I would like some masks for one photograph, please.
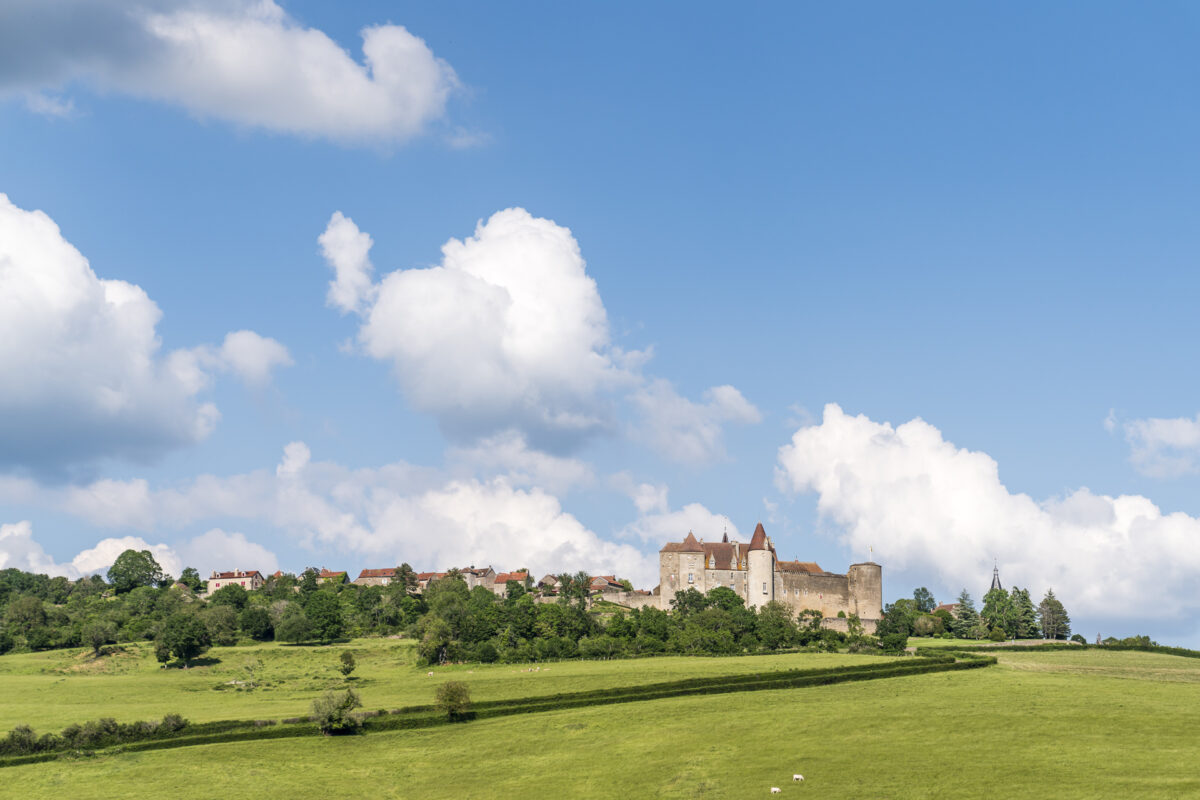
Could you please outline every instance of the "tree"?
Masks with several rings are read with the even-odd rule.
[[[1055,596],[1052,590],[1048,590],[1038,607],[1039,623],[1045,639],[1065,639],[1070,633],[1070,621],[1066,611],[1061,603]]]
[[[416,573],[408,563],[402,563],[396,570],[392,585],[397,586],[406,591],[414,591],[418,586],[418,581]]]
[[[792,616],[791,609],[780,601],[771,601],[763,606],[758,612],[755,621],[755,634],[760,644],[764,649],[773,650],[788,646],[795,640],[797,633],[797,628]]]
[[[162,643],[170,654],[183,661],[186,669],[190,661],[207,650],[211,644],[210,634],[203,622],[194,614],[183,612],[170,616],[164,624],[160,636]]]
[[[911,631],[911,623],[909,615],[916,605],[909,599],[905,605],[901,605],[901,601],[890,604],[885,608],[883,615],[877,623],[875,634],[879,639],[881,649],[888,653],[903,654],[907,645],[907,639]]]
[[[884,608],[885,616],[890,617],[891,623],[904,632],[906,637],[913,634],[913,624],[918,615],[917,604],[913,598],[900,598]]]
[[[346,650],[341,653],[340,658],[339,670],[345,677],[349,677],[356,667],[356,662],[352,651]]]
[[[128,549],[119,555],[107,572],[108,579],[118,594],[128,592],[140,586],[151,586],[162,585],[169,580],[149,550],[139,551]]]
[[[310,566],[304,570],[298,585],[302,596],[306,597],[317,590],[319,586],[318,579],[318,571]]]
[[[708,605],[705,596],[693,587],[676,592],[670,603],[673,615],[679,618],[684,619],[705,609]]]
[[[443,663],[448,660],[450,649],[453,639],[449,624],[442,618],[433,614],[428,614],[420,619],[418,626],[419,640],[417,646],[418,654],[426,663],[437,664]]]
[[[297,603],[289,603],[283,611],[278,622],[275,626],[275,638],[281,641],[295,643],[309,641],[315,636],[313,626],[305,612],[304,608]]]
[[[1038,638],[1040,633],[1037,621],[1037,614],[1028,590],[1014,587],[1011,594],[1016,623],[1016,638]]]
[[[361,728],[361,720],[353,712],[362,705],[359,695],[348,689],[342,692],[330,690],[312,703],[313,720],[324,735],[343,735],[355,733]]]
[[[206,608],[202,613],[203,622],[208,630],[211,642],[218,645],[227,646],[235,644],[237,640],[238,617],[232,606],[226,605],[217,605]]]
[[[446,712],[449,719],[453,721],[464,719],[471,706],[470,690],[466,683],[459,681],[447,681],[439,686],[435,695],[436,704],[442,710]]]
[[[248,601],[248,594],[242,586],[235,584],[229,584],[215,591],[208,599],[208,604],[212,606],[227,605],[240,612],[245,607]]]
[[[1007,636],[1015,637],[1017,628],[1017,618],[1015,608],[1008,592],[1001,588],[989,589],[984,598],[984,606],[980,616],[988,625],[990,630],[999,630]]]
[[[336,595],[327,591],[318,591],[311,594],[305,605],[305,612],[313,627],[313,631],[321,641],[330,641],[342,635],[344,627],[340,603]]]
[[[955,611],[955,620],[951,630],[956,638],[972,638],[971,632],[978,623],[978,615],[975,609],[973,601],[968,591],[964,587],[957,600],[957,607]]]
[[[197,570],[193,567],[186,567],[182,572],[179,581],[187,586],[194,591],[200,591],[203,585],[202,581]]]
[[[936,605],[936,600],[930,591],[925,587],[920,587],[914,591],[913,598],[916,603],[917,610],[924,613],[932,613]]]
[[[273,638],[274,630],[268,610],[262,606],[252,605],[245,608],[239,617],[239,626],[246,634],[259,641],[266,641]]]
[[[100,656],[104,645],[115,641],[116,635],[114,627],[108,622],[99,621],[86,624],[81,631],[81,639],[84,644],[92,647],[95,656]]]

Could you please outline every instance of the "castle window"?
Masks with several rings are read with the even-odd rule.
[[[763,582],[762,586],[763,588],[762,590],[764,595],[768,594],[767,587],[767,583]]]
[[[694,581],[694,573],[689,572],[688,577],[688,583],[693,585]]]

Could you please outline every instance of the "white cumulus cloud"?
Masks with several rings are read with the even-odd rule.
[[[637,439],[679,461],[708,462],[723,456],[722,429],[726,423],[757,423],[762,415],[736,388],[725,384],[707,390],[700,404],[681,397],[667,380],[645,378],[640,371],[650,351],[623,351],[611,343],[606,309],[570,229],[512,207],[479,222],[472,237],[449,240],[442,248],[442,263],[430,268],[393,271],[375,283],[369,254],[373,239],[339,211],[334,213],[319,240],[322,254],[335,275],[326,295],[329,306],[362,316],[357,342],[368,355],[391,363],[406,397],[416,409],[435,415],[443,431],[456,441],[475,442],[486,437],[518,435],[529,450],[565,452],[594,434],[615,430],[615,400],[626,396],[640,416]]]
[[[536,486],[561,496],[576,486],[590,484],[594,479],[592,467],[580,459],[557,456],[530,448],[521,432],[509,430],[486,438],[469,447],[451,447],[447,453],[447,461],[457,470],[493,477],[502,476],[514,486]]]
[[[610,344],[607,317],[594,280],[589,276],[577,243],[568,229],[515,208],[497,212],[465,240],[451,239],[442,247],[442,264],[426,269],[399,270],[384,276],[378,285],[368,285],[370,239],[340,213],[334,214],[321,241],[323,252],[338,276],[330,287],[329,302],[342,310],[357,310],[364,316],[358,339],[367,354],[391,363],[407,397],[417,409],[436,415],[443,429],[455,438],[471,440],[513,428],[540,450],[548,443],[574,442],[609,425],[604,393],[634,380],[617,362]]]
[[[34,573],[65,577],[73,579],[96,573],[104,573],[124,550],[149,550],[166,573],[178,578],[182,567],[180,560],[174,551],[165,544],[149,544],[140,537],[107,538],[77,554],[69,563],[56,563],[33,537],[33,529],[29,520],[16,523],[0,525],[0,569],[14,568]]]
[[[272,367],[291,361],[282,345],[246,330],[231,334],[220,349],[175,350],[163,355],[156,327],[162,315],[158,307],[140,287],[123,281],[98,278],[85,257],[63,237],[56,223],[44,212],[22,210],[0,193],[0,373],[9,378],[0,382],[0,467],[23,467],[54,472],[106,457],[145,459],[177,446],[196,442],[209,434],[219,417],[216,407],[199,396],[212,380],[205,363],[216,361],[252,382],[264,380]]]
[[[665,509],[640,516],[620,532],[625,537],[634,537],[657,547],[667,542],[680,541],[691,531],[699,539],[718,542],[725,533],[733,540],[738,540],[740,536],[737,526],[725,515],[714,513],[700,503],[690,503],[673,511]]]
[[[272,0],[21,0],[0,7],[0,91],[22,95],[38,113],[70,112],[70,102],[41,91],[62,88],[74,82],[183,107],[194,114],[263,129],[348,142],[396,142],[410,139],[444,116],[446,101],[459,84],[453,69],[422,40],[402,26],[389,23],[362,28],[362,60],[357,60],[325,33],[297,22]]]
[[[886,570],[939,577],[944,585],[956,589],[990,572],[994,557],[1007,581],[1039,592],[1052,588],[1072,612],[1123,618],[1183,619],[1200,609],[1193,582],[1200,568],[1200,520],[1181,513],[1166,514],[1144,496],[1099,496],[1083,488],[1063,497],[1040,501],[1008,490],[1001,481],[997,463],[985,453],[966,450],[944,440],[939,430],[919,418],[895,427],[848,414],[833,404],[826,406],[821,423],[797,430],[790,444],[780,448],[778,477],[782,489],[817,493],[819,513],[841,529],[841,540],[853,552],[866,555],[870,546]]]
[[[1138,472],[1151,477],[1168,478],[1200,472],[1200,413],[1194,418],[1150,418],[1121,421],[1111,412],[1104,425],[1110,431],[1120,429],[1130,447],[1130,461]]]
[[[728,385],[714,387],[704,391],[703,402],[697,403],[680,395],[668,381],[657,379],[649,382],[634,393],[633,400],[643,416],[642,426],[649,438],[665,456],[680,463],[705,464],[721,459],[725,454],[723,437],[725,423],[755,424],[761,421],[761,414],[735,387]]]

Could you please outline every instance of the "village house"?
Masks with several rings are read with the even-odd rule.
[[[611,594],[627,591],[626,587],[612,575],[605,575],[601,576],[592,576],[588,591],[595,593]]]
[[[387,586],[396,578],[396,568],[369,569],[364,569],[360,571],[360,575],[353,581],[353,584],[363,586]]]
[[[495,594],[502,597],[506,595],[508,581],[515,581],[528,588],[529,576],[528,572],[516,572],[514,573],[499,573],[495,575],[492,589]]]
[[[322,568],[317,575],[317,580],[319,584],[331,583],[338,584],[343,584],[348,582],[348,575],[346,571],[332,571]]]
[[[211,594],[228,585],[239,585],[247,591],[252,591],[261,588],[265,582],[263,575],[257,570],[249,571],[236,570],[227,572],[221,572],[213,571],[211,577],[207,582],[206,593]]]

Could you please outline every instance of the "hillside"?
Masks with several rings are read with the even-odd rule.
[[[2,776],[26,796],[83,795],[102,778],[108,796],[132,795],[148,784],[169,792],[210,781],[213,768],[256,782],[267,797],[302,792],[328,797],[355,797],[369,784],[383,797],[489,798],[551,785],[554,792],[601,798],[768,796],[769,786],[781,786],[785,796],[858,797],[1090,797],[1101,796],[1176,797],[1200,792],[1200,781],[1192,768],[1200,748],[1193,734],[1200,692],[1200,660],[1148,653],[1078,650],[998,653],[999,665],[982,669],[798,689],[676,698],[488,719],[416,731],[378,732],[347,738],[310,737],[200,746],[4,768]],[[308,649],[301,659],[282,647],[222,649],[221,664],[168,675],[139,673],[136,667],[101,675],[71,670],[68,658],[39,665],[29,656],[0,658],[6,722],[43,703],[46,719],[78,721],[80,697],[95,695],[87,711],[147,717],[169,707],[196,721],[241,712],[294,711],[332,679],[332,662],[341,648]],[[469,681],[477,699],[645,683],[669,678],[854,662],[856,656],[793,654],[751,658],[669,658],[626,661],[558,663],[533,674],[512,666],[449,668],[445,674]],[[405,648],[390,641],[359,641],[351,646],[363,654],[359,689],[368,709],[405,701],[427,702],[438,679],[403,663]],[[240,692],[212,688],[235,671],[237,658],[259,658],[277,686]],[[131,707],[126,682],[147,696]],[[30,697],[50,680],[55,694]],[[806,775],[804,786],[789,783],[796,770]]]

